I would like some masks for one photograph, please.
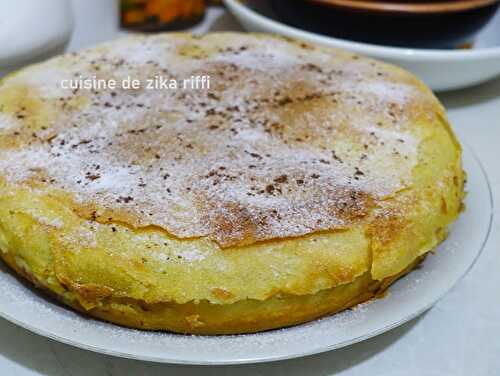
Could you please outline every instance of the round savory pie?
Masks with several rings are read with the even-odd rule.
[[[202,334],[220,334],[253,332],[297,324],[346,309],[382,293],[396,279],[409,271],[446,236],[446,228],[461,212],[464,179],[460,146],[448,123],[443,107],[424,84],[402,69],[347,52],[268,35],[221,33],[199,37],[182,34],[128,37],[29,67],[4,79],[0,84],[0,255],[11,268],[73,308],[104,320],[135,328]],[[152,83],[167,79],[170,87],[157,87]],[[80,84],[89,81],[108,84],[104,87]]]

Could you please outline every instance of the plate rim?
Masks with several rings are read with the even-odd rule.
[[[482,254],[491,234],[494,217],[494,200],[489,177],[483,164],[476,153],[473,148],[463,141],[461,141],[462,148],[467,150],[470,155],[479,168],[478,171],[486,184],[488,195],[489,208],[490,212],[488,218],[488,227],[483,236],[480,247],[471,263],[468,266],[454,282],[436,298],[432,302],[391,324],[365,334],[337,343],[319,348],[315,348],[299,353],[293,353],[285,355],[273,355],[265,357],[261,356],[257,358],[241,358],[229,360],[197,360],[163,357],[138,355],[115,350],[110,350],[100,347],[76,341],[50,332],[43,329],[19,320],[0,310],[0,317],[18,326],[38,335],[70,346],[100,354],[134,360],[166,364],[192,365],[205,366],[236,365],[266,363],[306,357],[309,356],[324,353],[355,344],[382,334],[402,325],[419,316],[431,308],[446,296],[468,274]]]
[[[287,35],[292,35],[297,38],[307,38],[311,40],[314,38],[317,42],[341,48],[353,50],[362,53],[367,54],[374,57],[388,59],[396,59],[407,62],[436,61],[443,62],[459,60],[468,60],[466,61],[481,59],[500,58],[500,46],[465,50],[429,49],[410,48],[379,45],[355,41],[339,38],[327,36],[304,30],[288,25],[265,16],[242,3],[237,0],[222,0],[230,12],[236,17],[240,15],[260,25],[270,25],[277,33]]]

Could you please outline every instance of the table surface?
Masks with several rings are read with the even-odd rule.
[[[156,364],[111,357],[78,349],[35,335],[0,318],[0,375],[68,375],[73,376],[102,375],[115,376],[138,375],[254,375],[321,376],[332,375],[355,376],[365,375],[378,376],[414,375],[433,376],[495,376],[500,374],[500,306],[499,296],[500,276],[500,258],[498,254],[500,242],[500,210],[496,208],[492,234],[482,256],[468,275],[443,299],[430,310],[413,321],[382,335],[355,345],[331,352],[299,359],[265,364],[238,366],[205,367]],[[488,172],[495,201],[500,200],[500,88],[500,79],[474,88],[438,95],[448,109],[451,121],[462,140],[474,149]],[[118,36],[115,0],[73,0],[76,18],[76,28],[69,49],[75,50]],[[219,30],[241,30],[236,21],[222,9],[211,10],[203,25],[197,26],[196,31]]]

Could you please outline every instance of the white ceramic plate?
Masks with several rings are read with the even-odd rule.
[[[248,31],[253,31],[275,33],[312,42],[350,50],[362,54],[387,61],[401,66],[413,72],[427,83],[433,90],[440,91],[462,88],[483,82],[500,75],[500,11],[496,14],[492,21],[479,33],[474,44],[474,48],[469,50],[448,50],[404,48],[390,47],[350,41],[312,33],[281,23],[265,1],[258,0],[246,1],[250,5],[246,5],[238,0],[224,0],[228,8]]]
[[[490,230],[492,215],[492,196],[487,178],[480,164],[467,147],[464,154],[464,163],[468,176],[466,209],[452,229],[449,237],[438,249],[436,253],[428,256],[422,266],[394,284],[385,298],[366,303],[352,310],[299,326],[257,334],[213,337],[191,336],[133,330],[98,321],[85,317],[50,300],[12,275],[4,264],[0,263],[0,316],[38,334],[78,347],[110,355],[159,362],[195,364],[230,364],[264,362],[304,356],[335,349],[370,338],[403,324],[428,309],[456,284],[471,267],[483,248]]]
[[[0,77],[21,65],[42,60],[62,52],[69,41],[73,28],[73,18],[70,0],[48,0],[44,1],[36,0],[0,0]]]

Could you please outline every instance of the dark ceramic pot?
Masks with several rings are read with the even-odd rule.
[[[327,0],[270,0],[275,11],[283,21],[296,27],[310,31],[340,38],[369,43],[406,47],[429,48],[455,48],[472,41],[475,34],[483,28],[493,16],[497,10],[500,2],[496,1],[488,4],[469,9],[439,11],[415,12],[386,9],[363,9],[332,4]]]

